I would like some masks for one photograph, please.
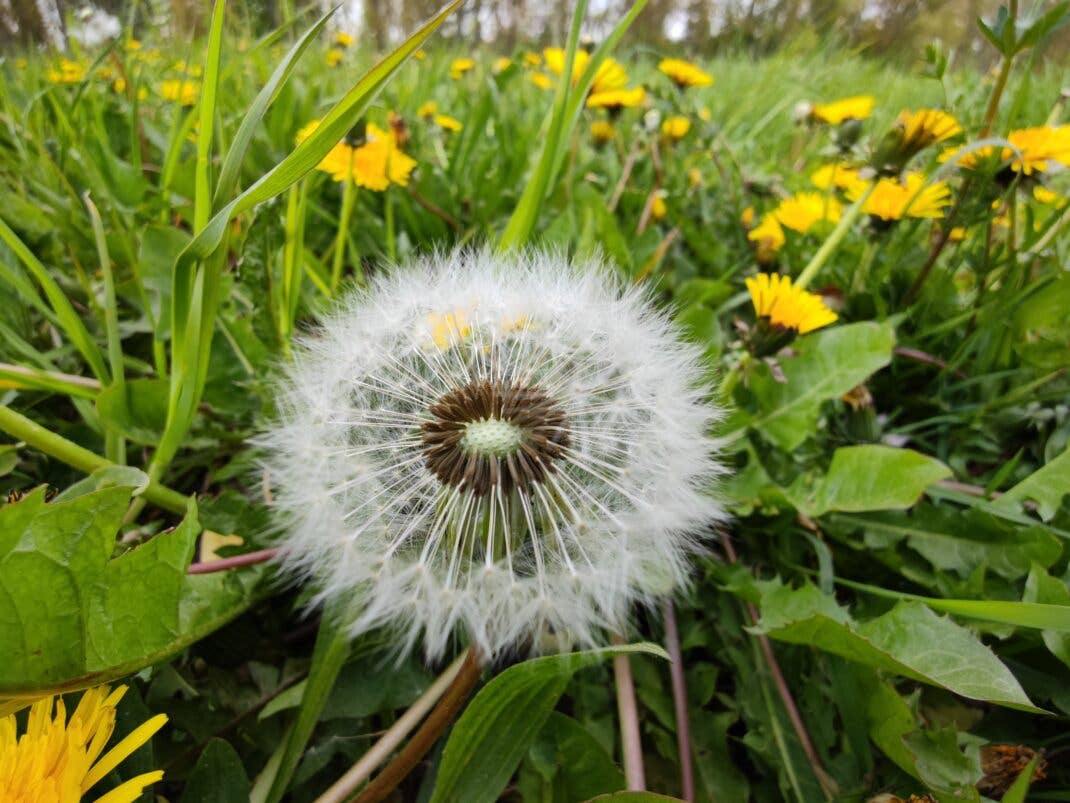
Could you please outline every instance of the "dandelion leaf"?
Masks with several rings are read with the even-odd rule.
[[[1015,677],[972,632],[918,602],[904,601],[885,614],[862,623],[856,622],[830,597],[809,584],[797,590],[776,584],[767,584],[762,597],[762,618],[757,628],[776,640],[809,645],[857,662],[945,689],[961,696],[1027,711],[1037,712]]]
[[[890,362],[895,342],[895,332],[891,322],[863,322],[825,329],[798,339],[794,346],[795,354],[779,361],[783,377],[775,376],[771,369],[763,363],[750,379],[751,388],[758,403],[759,411],[747,424],[784,450],[794,450],[816,431],[822,402],[840,397]]]
[[[194,503],[180,526],[114,558],[116,535],[135,488],[130,484],[104,486],[46,504],[43,487],[0,509],[0,655],[0,696],[18,698],[78,689],[124,676],[175,653],[246,608],[259,571],[186,576],[199,528]]]

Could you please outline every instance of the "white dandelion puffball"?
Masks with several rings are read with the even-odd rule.
[[[439,657],[460,629],[488,660],[514,648],[535,651],[546,634],[590,646],[602,643],[606,629],[622,629],[634,602],[649,602],[686,582],[690,558],[721,511],[709,494],[720,471],[710,430],[720,413],[707,400],[706,373],[696,348],[683,342],[666,314],[653,307],[646,292],[626,288],[596,261],[572,266],[562,255],[461,252],[432,256],[412,267],[396,269],[347,299],[298,350],[279,392],[280,420],[263,438],[264,462],[281,516],[279,542],[285,569],[316,584],[318,601],[352,599],[351,634],[393,625],[403,652],[420,642],[428,659]]]

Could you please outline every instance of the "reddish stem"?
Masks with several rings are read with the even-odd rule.
[[[670,671],[672,690],[674,703],[681,778],[682,799],[691,803],[695,800],[692,748],[687,699],[687,690],[681,646],[673,602],[667,597],[662,606],[665,629],[665,638],[666,648],[671,658]]]
[[[195,563],[190,565],[187,570],[187,574],[204,574],[228,570],[266,562],[274,558],[280,551],[275,548],[256,551],[214,561]]]

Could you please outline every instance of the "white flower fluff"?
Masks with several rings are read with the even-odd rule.
[[[538,651],[549,635],[570,644],[599,645],[608,630],[623,629],[632,605],[672,591],[687,580],[690,556],[722,512],[711,493],[720,468],[711,429],[720,412],[709,401],[700,356],[642,290],[625,286],[597,261],[572,264],[563,256],[541,252],[501,255],[489,250],[432,255],[410,267],[397,268],[347,298],[299,347],[279,389],[279,420],[260,440],[280,522],[281,559],[292,576],[315,582],[318,603],[337,598],[351,600],[353,636],[384,625],[395,627],[401,652],[421,645],[429,661],[441,655],[458,629],[490,660],[509,650]]]

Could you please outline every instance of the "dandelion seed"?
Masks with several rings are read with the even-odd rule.
[[[535,253],[505,258],[485,252],[434,256],[416,268],[400,269],[345,303],[298,355],[281,392],[281,422],[261,439],[285,530],[279,539],[289,573],[318,583],[318,600],[352,598],[356,604],[349,625],[354,635],[387,624],[399,633],[398,651],[405,652],[421,641],[428,658],[440,656],[458,628],[490,658],[510,649],[538,649],[546,632],[584,644],[601,644],[603,630],[623,627],[632,603],[648,601],[683,584],[703,529],[722,514],[708,493],[719,469],[709,431],[719,412],[709,405],[697,350],[679,340],[676,330],[639,289],[622,290],[599,265],[572,266],[561,257]]]
[[[167,715],[156,715],[138,727],[106,752],[104,750],[114,731],[117,705],[128,687],[120,686],[114,690],[101,686],[85,691],[68,722],[62,698],[49,697],[32,704],[24,732],[19,736],[16,716],[0,717],[0,799],[22,803],[77,803],[93,787],[136,750],[143,746],[167,721]],[[127,780],[97,800],[109,803],[131,803],[139,797],[144,789],[163,778],[163,771],[151,771]]]

